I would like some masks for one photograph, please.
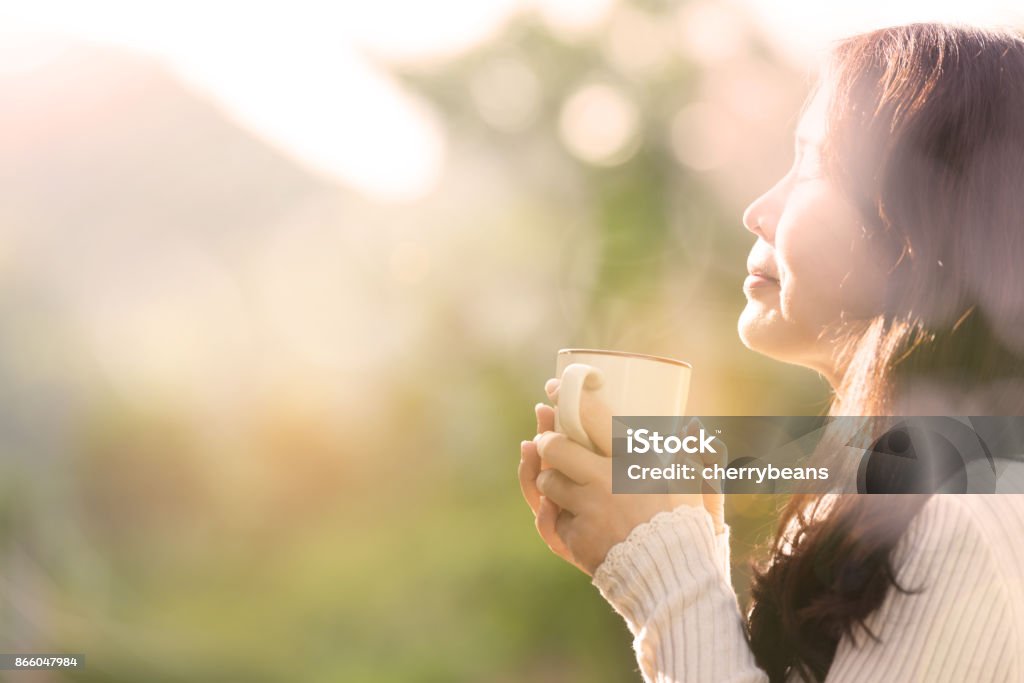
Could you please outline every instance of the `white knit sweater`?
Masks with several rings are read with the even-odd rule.
[[[869,616],[867,624],[879,641],[864,636],[840,641],[827,682],[967,682],[1024,680],[1024,495],[935,495],[929,500],[908,528],[893,554],[899,584],[924,591],[908,594],[890,589],[881,607]],[[746,642],[741,614],[730,582],[728,530],[716,537],[710,516],[703,509],[685,506],[658,515],[634,529],[626,540],[613,547],[593,577],[593,584],[628,624],[644,682],[748,683],[767,681],[767,675],[757,667]]]

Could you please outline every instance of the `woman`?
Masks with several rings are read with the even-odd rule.
[[[738,323],[741,339],[753,351],[818,370],[834,387],[833,415],[1024,415],[1024,182],[1024,40],[1011,34],[922,23],[855,36],[838,45],[798,124],[795,163],[785,176],[747,209],[742,222],[758,238],[748,258],[747,303]],[[520,482],[542,537],[555,552],[589,574],[605,599],[628,621],[643,678],[653,681],[1024,681],[1024,502],[1016,495],[796,496],[784,511],[770,558],[754,578],[752,611],[743,619],[729,581],[728,528],[722,521],[722,496],[688,496],[683,504],[662,495],[610,495],[610,414],[595,398],[584,396],[584,423],[601,454],[590,451],[553,432],[553,408],[537,405],[538,437],[521,445]],[[545,389],[554,401],[558,380],[549,380]]]

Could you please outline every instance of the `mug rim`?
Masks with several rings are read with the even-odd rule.
[[[632,357],[661,362],[685,367],[692,370],[693,366],[690,363],[667,357],[631,352],[615,350],[609,350],[578,348],[563,348],[558,351],[558,355],[577,353],[583,354],[606,355]]]

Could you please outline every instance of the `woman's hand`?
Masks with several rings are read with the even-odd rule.
[[[532,441],[522,441],[519,475],[524,496],[534,512],[538,531],[553,552],[591,576],[599,567],[612,547],[625,539],[636,526],[650,520],[658,512],[671,510],[683,504],[699,506],[705,503],[695,484],[694,493],[658,494],[611,494],[611,447],[611,411],[590,392],[585,391],[581,401],[581,418],[585,429],[599,452],[593,452],[554,431],[554,409],[541,403],[536,406],[538,436]],[[549,380],[545,387],[551,401],[557,402],[557,380]],[[709,493],[708,502],[715,506],[717,499]]]
[[[541,435],[554,430],[554,408],[539,402],[535,407],[537,426],[537,435],[534,440],[521,442],[521,460],[519,466],[519,478],[523,494],[535,517],[535,524],[538,531],[551,550],[556,554],[585,572],[588,571],[573,559],[572,553],[556,533],[547,533],[550,526],[548,520],[557,518],[560,510],[554,502],[539,491],[536,480],[541,470],[542,463],[537,448],[537,443]]]

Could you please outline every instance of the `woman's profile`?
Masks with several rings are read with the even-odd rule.
[[[746,303],[737,328],[746,347],[779,360],[812,368],[826,377],[834,392],[830,416],[1024,415],[1024,39],[1012,33],[938,24],[913,24],[856,35],[837,44],[799,119],[794,164],[780,180],[748,207],[741,222],[757,238],[747,260]],[[592,452],[553,431],[553,408],[537,405],[538,437],[522,444],[519,480],[542,537],[557,554],[582,569],[630,628],[641,673],[648,681],[1024,681],[1024,495],[794,495],[781,515],[775,544],[754,577],[751,610],[741,615],[731,584],[728,535],[721,495],[690,496],[686,505],[666,495],[611,495],[607,441]],[[611,419],[601,403],[584,398],[584,425]],[[549,380],[545,391],[555,400],[557,380]]]

